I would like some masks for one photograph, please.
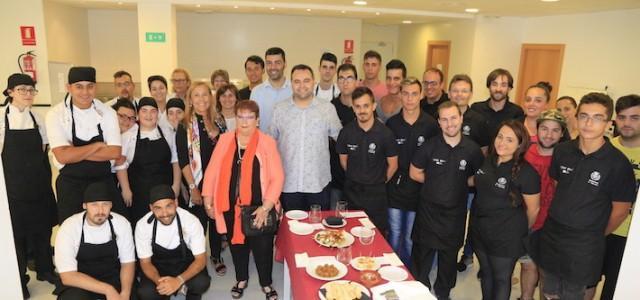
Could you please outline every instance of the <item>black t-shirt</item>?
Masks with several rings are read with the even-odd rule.
[[[422,186],[414,228],[416,233],[413,237],[414,241],[427,244],[433,248],[447,249],[460,247],[463,241],[466,216],[466,209],[468,189],[468,178],[474,175],[477,169],[481,167],[484,157],[478,145],[465,135],[455,147],[451,147],[441,134],[427,141],[426,145],[420,148],[413,157],[412,164],[425,172],[425,182]]]
[[[604,232],[610,216],[613,201],[624,202],[634,202],[636,195],[636,183],[633,169],[627,158],[607,140],[601,148],[590,154],[586,155],[579,149],[579,139],[575,139],[555,146],[549,172],[550,177],[557,181],[557,185],[555,195],[549,210],[549,218],[572,229],[599,232]]]
[[[486,122],[490,140],[491,140],[496,136],[499,126],[503,121],[508,120],[514,120],[523,121],[525,116],[523,111],[521,107],[509,101],[508,97],[507,99],[503,100],[506,101],[505,105],[503,109],[499,111],[494,111],[489,105],[490,99],[485,100],[487,101],[478,102],[471,104],[471,109],[479,113],[484,117]]]
[[[422,97],[421,102],[421,109],[430,115],[435,119],[437,119],[437,114],[438,106],[444,102],[449,101],[449,99],[448,94],[443,91],[441,97],[435,102],[433,104],[429,104],[425,96],[423,99]]]
[[[377,120],[374,120],[373,126],[366,132],[359,126],[357,121],[348,123],[341,131],[338,138],[336,147],[338,154],[344,154],[348,155],[346,173],[346,178],[360,184],[382,184],[386,182],[387,162],[387,158],[397,156],[398,154],[393,133],[387,127]]]
[[[491,142],[491,138],[487,128],[487,122],[484,116],[477,112],[468,108],[467,109],[463,116],[462,134],[472,139],[478,146],[483,147],[488,146]]]
[[[388,195],[390,203],[390,207],[408,210],[415,210],[418,199],[419,182],[418,183],[409,178],[409,166],[412,159],[417,150],[424,146],[428,140],[439,133],[439,127],[436,121],[429,115],[422,111],[420,113],[417,120],[412,124],[407,123],[404,118],[401,110],[399,113],[393,116],[387,121],[386,125],[393,132],[398,151],[398,169],[392,178],[388,183]]]
[[[251,90],[248,85],[247,87],[243,88],[238,91],[238,100],[250,100]]]
[[[471,224],[472,239],[474,247],[485,251],[490,255],[505,257],[518,257],[524,254],[524,245],[522,240],[528,233],[528,223],[522,195],[531,195],[540,193],[540,177],[533,167],[527,162],[523,161],[516,175],[512,175],[513,160],[497,165],[497,159],[495,155],[490,155],[484,162],[481,168],[475,174],[476,197],[473,202]]]
[[[342,189],[344,185],[345,173],[340,164],[338,154],[336,150],[336,141],[330,138],[329,141],[330,158],[331,172],[332,177],[331,186],[337,189]],[[352,121],[356,118],[355,114],[352,108],[343,104],[340,100],[340,95],[331,101],[335,108],[339,118],[343,127],[347,124]]]
[[[209,136],[206,130],[202,116],[196,114],[198,124],[200,144],[200,151],[202,171],[204,173],[209,164],[213,151],[218,140],[219,135],[212,139]],[[190,164],[189,155],[187,131],[183,124],[180,124],[177,129],[176,134],[176,147],[179,165],[181,169]],[[203,181],[202,180],[197,188],[201,189]],[[223,131],[219,128],[220,132]]]

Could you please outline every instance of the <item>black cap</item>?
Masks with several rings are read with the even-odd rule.
[[[100,201],[113,201],[113,195],[112,191],[107,183],[103,181],[98,181],[88,185],[84,192],[84,196],[83,201],[84,203]]]
[[[8,77],[7,83],[7,87],[3,92],[4,96],[9,96],[8,90],[12,89],[17,86],[20,85],[27,85],[36,87],[35,86],[35,82],[32,78],[32,77],[26,74],[18,73],[14,73]]]
[[[156,102],[155,99],[154,99],[150,97],[142,97],[138,102],[137,108],[138,112],[143,106],[151,106],[157,109],[158,107]]]
[[[95,68],[91,67],[73,67],[69,70],[68,79],[68,83],[71,84],[82,81],[87,81],[95,83],[96,81],[96,72]]]
[[[166,184],[161,184],[153,187],[151,189],[149,193],[150,197],[149,199],[149,203],[152,204],[157,201],[166,199],[170,199],[175,200],[176,198],[175,194],[171,186]]]
[[[166,110],[168,110],[171,108],[179,108],[183,110],[184,112],[185,108],[185,105],[183,100],[179,98],[172,98],[167,102],[166,106]]]

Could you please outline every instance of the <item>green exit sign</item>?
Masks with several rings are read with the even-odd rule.
[[[163,43],[166,41],[166,37],[164,32],[146,32],[145,37],[146,35],[146,42],[150,42]]]

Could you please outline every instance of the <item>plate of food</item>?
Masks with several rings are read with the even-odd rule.
[[[382,281],[382,279],[377,271],[365,270],[366,271],[361,271],[360,276],[360,280],[366,287],[370,288],[378,284]]]
[[[340,228],[346,226],[347,223],[345,219],[341,217],[332,216],[326,218],[322,220],[322,225],[323,225],[330,228]]]
[[[375,235],[375,230],[368,230],[366,227],[362,226],[356,226],[352,228],[351,229],[350,231],[353,236],[357,237],[361,237],[363,234],[363,232],[367,232],[369,233],[373,232],[373,235]]]
[[[314,236],[314,240],[319,244],[326,247],[335,248],[340,248],[348,246],[352,244],[355,240],[353,236],[343,230],[338,230],[330,229],[328,230],[324,230],[317,232]]]
[[[358,283],[353,281],[343,280],[335,280],[337,281],[328,282],[321,286],[318,292],[319,298],[322,300],[351,300],[355,299],[362,300],[367,300],[371,299],[371,295],[368,289],[362,285]]]
[[[322,259],[311,260],[307,265],[306,270],[309,275],[314,278],[321,280],[327,281],[331,281],[339,279],[345,276],[348,272],[347,266],[343,264],[332,258]]]
[[[376,259],[376,258],[368,256],[361,256],[353,259],[352,259],[350,263],[352,267],[359,271],[372,270],[376,270],[380,268],[380,264]]]
[[[308,213],[306,211],[298,210],[291,210],[287,212],[286,211],[285,216],[288,218],[294,220],[302,220],[307,218],[308,217]]]

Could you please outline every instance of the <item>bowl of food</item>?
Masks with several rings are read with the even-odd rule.
[[[314,236],[314,240],[319,244],[326,247],[335,248],[340,248],[348,246],[352,244],[355,240],[353,236],[347,232],[343,230],[336,230],[330,229],[332,230],[324,230],[317,232]]]
[[[369,270],[365,270],[360,273],[360,280],[365,287],[370,288],[378,284],[382,281],[382,279],[380,275],[377,271]]]
[[[343,277],[347,274],[348,270],[347,266],[334,259],[317,259],[311,261],[307,264],[306,271],[311,277],[321,280],[326,281],[330,281],[339,279]]]

